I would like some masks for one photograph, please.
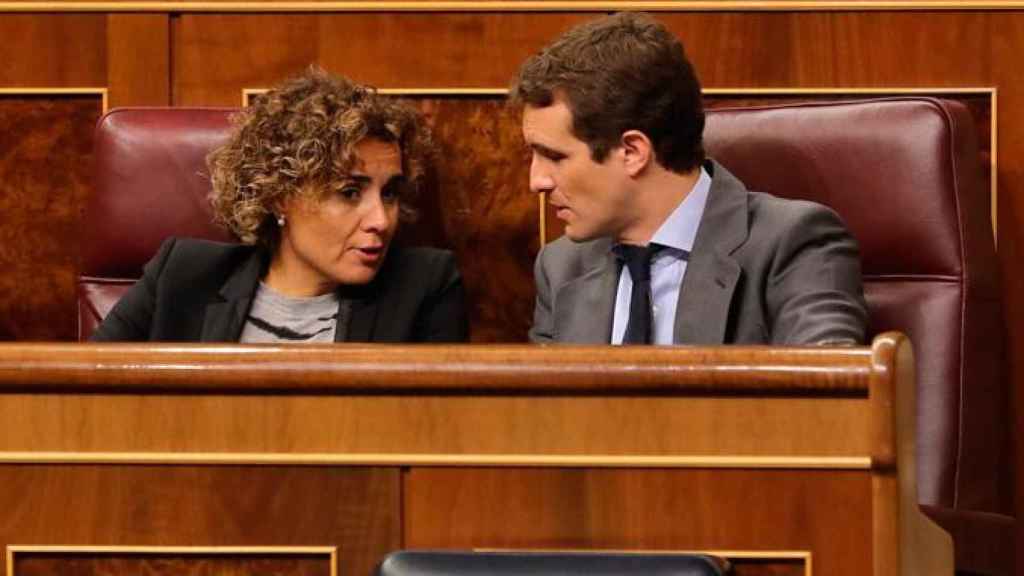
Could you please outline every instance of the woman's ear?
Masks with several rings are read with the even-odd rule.
[[[653,146],[649,138],[643,132],[636,130],[628,130],[622,134],[620,141],[620,146],[623,156],[624,165],[627,172],[631,177],[635,177],[641,174],[654,160]]]

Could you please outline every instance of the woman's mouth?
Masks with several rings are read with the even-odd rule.
[[[353,248],[362,263],[367,264],[376,264],[383,258],[385,250],[383,245],[372,245]]]

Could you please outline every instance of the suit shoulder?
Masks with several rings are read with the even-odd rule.
[[[759,220],[778,225],[784,230],[787,224],[791,225],[807,221],[826,221],[830,220],[841,223],[841,219],[837,213],[829,207],[819,203],[807,200],[788,199],[761,192],[749,192],[749,208],[752,218],[755,223]]]
[[[582,266],[594,259],[603,252],[607,252],[610,242],[606,239],[602,239],[583,242],[575,242],[564,235],[556,240],[543,246],[538,256],[542,262],[561,267],[572,266]]]

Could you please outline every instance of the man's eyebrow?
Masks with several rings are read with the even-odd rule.
[[[565,153],[554,149],[539,143],[530,143],[529,146],[532,149],[544,155],[549,156],[565,156]]]

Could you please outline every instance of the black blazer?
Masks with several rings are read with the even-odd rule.
[[[255,246],[171,238],[164,243],[156,255],[145,267],[143,276],[118,302],[91,337],[92,341],[149,341],[238,342],[257,287],[269,263],[269,255],[265,249]],[[468,329],[463,286],[453,254],[449,251],[427,248],[405,248],[393,245],[374,281],[364,286],[341,288],[343,298],[354,300],[345,342],[461,342],[467,339]]]

